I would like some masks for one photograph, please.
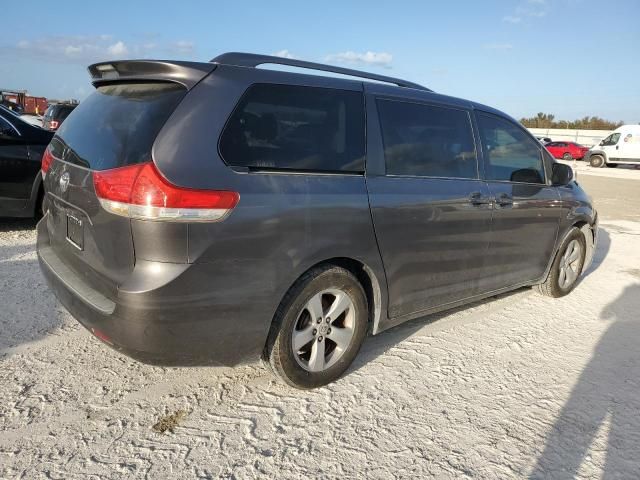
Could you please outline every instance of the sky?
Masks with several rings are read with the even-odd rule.
[[[14,7],[2,7],[3,24],[0,33],[0,89],[27,89],[31,95],[83,99],[93,91],[86,68],[91,63],[112,59],[149,58],[207,61],[224,51],[240,51],[285,56],[351,67],[406,79],[426,86],[437,92],[473,100],[498,108],[518,118],[543,112],[555,114],[557,119],[571,120],[591,115],[628,123],[640,123],[640,0],[553,0],[339,1],[190,1],[170,2],[138,0],[100,2],[24,0]]]

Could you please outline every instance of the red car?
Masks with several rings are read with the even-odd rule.
[[[555,141],[545,144],[548,151],[552,154],[554,158],[561,158],[565,160],[582,159],[589,148],[573,142]]]

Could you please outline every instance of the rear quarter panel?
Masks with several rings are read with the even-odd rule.
[[[246,69],[221,65],[190,92],[167,122],[157,139],[153,151],[154,160],[160,171],[174,184],[192,188],[231,190],[239,192],[240,201],[228,218],[219,223],[189,224],[188,261],[199,265],[198,270],[206,273],[194,286],[213,308],[223,302],[225,315],[232,315],[245,324],[257,342],[264,344],[272,318],[284,294],[303,273],[317,263],[340,257],[355,259],[368,267],[374,274],[380,285],[384,289],[384,274],[373,230],[364,175],[342,174],[251,173],[226,167],[219,153],[218,139],[228,117],[243,93],[253,83],[282,83],[343,88],[362,91],[361,82],[337,82],[333,79],[257,69]]]

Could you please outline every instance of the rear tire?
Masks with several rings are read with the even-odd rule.
[[[562,158],[565,160],[572,160],[573,158],[573,156],[568,152],[567,152],[563,154]]]
[[[362,286],[352,273],[339,266],[325,265],[313,269],[302,276],[291,288],[284,298],[276,312],[265,350],[265,359],[274,373],[287,384],[296,388],[309,389],[325,385],[339,378],[350,365],[358,353],[367,333],[368,313],[367,299]]]
[[[600,168],[604,167],[606,163],[604,157],[601,155],[591,155],[590,160],[590,166],[596,168]]]
[[[555,298],[564,296],[571,292],[577,284],[584,265],[586,250],[586,242],[583,234],[578,228],[574,227],[561,246],[556,254],[551,268],[546,279],[543,283],[536,285],[536,289],[543,295]]]

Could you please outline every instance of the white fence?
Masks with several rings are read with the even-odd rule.
[[[552,141],[572,141],[590,147],[597,144],[612,132],[607,130],[585,130],[563,129],[541,128],[530,128],[528,129],[535,137],[546,137],[551,138]]]

